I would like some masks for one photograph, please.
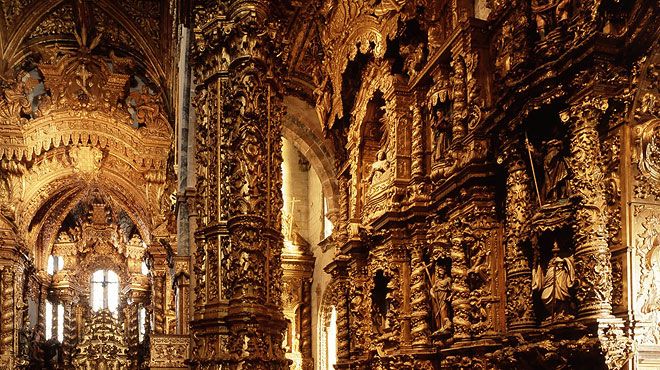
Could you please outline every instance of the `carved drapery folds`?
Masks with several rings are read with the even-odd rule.
[[[282,99],[277,60],[276,20],[267,18],[271,4],[265,1],[244,2],[233,1],[219,9],[203,6],[195,7],[196,35],[194,68],[197,87],[194,102],[198,123],[197,138],[197,212],[199,217],[193,266],[194,318],[206,317],[205,321],[192,320],[192,363],[194,367],[284,369],[287,363],[281,344],[285,324],[281,310],[282,254],[281,217],[281,133]],[[220,10],[223,19],[217,22],[206,16]],[[210,327],[211,322],[220,326],[220,330]]]

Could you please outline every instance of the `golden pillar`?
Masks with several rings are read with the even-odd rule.
[[[217,5],[200,4],[194,9],[195,33],[192,67],[197,85],[193,102],[196,114],[196,161],[197,223],[191,280],[193,299],[193,318],[191,322],[192,348],[191,364],[193,368],[220,369],[286,369],[288,365],[282,346],[283,335],[286,325],[282,312],[281,295],[282,272],[281,259],[282,248],[281,221],[282,198],[281,189],[281,149],[282,87],[279,80],[278,39],[273,31],[278,26],[267,16],[275,2],[257,1],[231,1]]]

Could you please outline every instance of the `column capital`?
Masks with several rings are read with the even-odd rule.
[[[575,125],[577,124],[592,123],[595,125],[600,114],[604,113],[608,107],[608,99],[601,96],[595,97],[587,95],[581,99],[572,102],[568,108],[560,112],[559,116],[562,122]]]

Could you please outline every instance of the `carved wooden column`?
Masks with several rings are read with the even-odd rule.
[[[560,118],[569,124],[570,134],[570,150],[571,154],[569,162],[573,175],[570,181],[572,196],[575,206],[575,220],[573,226],[575,249],[576,272],[578,279],[577,297],[579,302],[578,317],[582,320],[590,321],[611,316],[611,293],[612,289],[610,252],[607,240],[606,209],[600,158],[601,158],[599,136],[596,128],[600,116],[607,108],[607,100],[602,98],[593,98],[587,97],[572,105],[568,110],[561,112]]]
[[[139,311],[141,307],[145,307],[149,288],[146,277],[140,273],[133,273],[128,284],[124,289],[122,293],[126,297],[127,303],[125,311],[126,344],[128,348],[128,358],[132,368],[137,368],[140,350],[139,333]]]
[[[469,286],[467,284],[467,277],[468,269],[467,260],[464,243],[469,243],[473,242],[472,236],[452,235],[450,242],[451,242],[450,254],[452,263],[451,267],[452,285],[452,294],[451,303],[454,314],[452,320],[454,332],[454,338],[457,340],[470,340],[470,331],[471,325],[469,320],[470,318]]]
[[[163,266],[156,266],[152,272],[153,284],[152,283],[151,301],[153,312],[153,332],[156,334],[162,334],[166,333],[165,313],[166,299],[166,272]]]
[[[10,265],[0,266],[0,286],[2,293],[0,296],[0,335],[1,355],[0,359],[10,367],[15,363],[16,350],[15,335],[16,327],[15,322],[16,318],[15,313],[15,305],[16,291],[14,281],[14,277],[15,273],[14,268]]]
[[[335,368],[342,369],[349,367],[343,364],[349,361],[351,347],[349,307],[350,303],[348,299],[349,290],[348,275],[348,257],[344,255],[340,255],[327,266],[326,265],[325,271],[330,274],[338,286],[340,291],[336,305],[337,315],[337,358],[338,362]]]
[[[193,68],[197,85],[194,105],[197,119],[197,203],[198,219],[193,274],[194,294],[197,302],[191,327],[193,340],[191,364],[193,368],[230,369],[286,369],[288,365],[282,346],[283,333],[286,327],[281,306],[282,254],[281,215],[282,202],[281,185],[281,122],[283,108],[277,45],[276,24],[267,17],[276,3],[263,0],[249,1],[234,0],[213,5],[201,1],[195,8],[195,44]]]
[[[349,294],[350,300],[348,306],[349,342],[349,355],[351,360],[366,357],[372,340],[371,331],[372,333],[371,312],[371,295],[368,289],[370,277],[368,275],[367,262],[364,256],[353,255],[351,258],[348,277],[350,282],[349,287]]]
[[[337,241],[340,245],[346,242],[349,234],[350,206],[350,178],[344,174],[340,174],[338,179],[339,187],[339,213],[338,222],[336,226],[336,235]]]
[[[431,314],[430,299],[425,269],[426,269],[422,256],[424,244],[416,243],[411,248],[411,272],[410,285],[411,307],[411,325],[412,347],[418,349],[424,349],[430,345],[430,338],[431,332],[429,327],[428,320]]]
[[[312,370],[314,367],[312,348],[312,338],[313,334],[311,320],[312,322],[312,317],[311,308],[312,304],[311,300],[312,296],[312,278],[302,280],[302,298],[300,332],[301,330],[300,349],[303,359],[303,370]]]
[[[466,86],[466,68],[465,63],[461,55],[465,52],[461,43],[455,45],[452,51],[452,59],[451,63],[452,71],[450,79],[452,88],[453,98],[453,106],[451,120],[452,140],[452,144],[461,140],[466,134],[467,129],[465,125],[467,105]]]
[[[412,147],[411,178],[414,183],[419,183],[424,180],[425,170],[424,166],[425,154],[424,131],[424,126],[421,115],[420,108],[416,106],[411,107],[412,141]]]
[[[507,190],[506,203],[506,248],[505,257],[507,300],[506,310],[509,330],[523,330],[537,326],[534,315],[532,296],[532,270],[520,244],[524,223],[530,219],[530,208],[532,200],[531,183],[526,163],[523,159],[519,148],[512,148],[507,159],[507,173],[506,186]]]
[[[64,330],[62,345],[63,361],[65,368],[72,367],[73,353],[76,343],[77,336],[76,329],[76,316],[74,310],[74,300],[76,296],[69,286],[65,289],[58,289],[57,294],[59,300],[63,306],[64,314],[64,320],[63,324]]]
[[[176,334],[189,334],[190,308],[190,256],[178,256],[174,258],[174,279],[173,283],[175,288],[176,306],[176,315],[177,319],[176,326]]]
[[[3,228],[2,219],[0,217],[0,366],[5,365],[7,369],[13,369],[20,364],[19,332],[24,325],[23,321],[27,307],[23,294],[23,284],[26,262],[20,255],[12,232]]]

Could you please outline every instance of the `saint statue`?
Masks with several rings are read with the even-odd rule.
[[[377,159],[372,163],[371,167],[371,171],[367,179],[367,182],[372,184],[376,183],[380,180],[382,176],[389,168],[389,163],[386,157],[387,155],[385,146],[378,151],[376,155]]]
[[[432,158],[434,163],[440,162],[450,143],[450,139],[449,135],[448,124],[442,109],[436,109],[435,116],[432,122],[433,138],[434,137]]]
[[[568,317],[568,310],[570,307],[571,294],[569,290],[575,286],[577,281],[575,271],[573,257],[571,256],[564,258],[558,256],[559,248],[555,240],[552,252],[553,256],[550,260],[545,273],[539,264],[533,274],[532,288],[540,293],[542,302],[546,308],[550,312],[552,317]]]
[[[433,316],[436,330],[435,333],[441,334],[446,333],[450,330],[452,324],[449,315],[449,308],[451,288],[451,277],[447,275],[446,267],[442,265],[437,265],[434,277],[431,282],[431,292]]]
[[[561,140],[553,139],[545,143],[546,149],[543,159],[544,175],[544,183],[542,191],[542,196],[545,202],[550,202],[566,198],[568,195],[568,166],[562,152],[563,145]]]

